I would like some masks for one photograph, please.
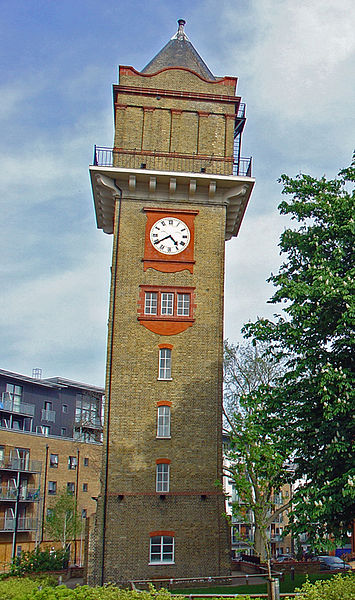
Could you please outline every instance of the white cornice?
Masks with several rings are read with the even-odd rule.
[[[122,191],[123,197],[148,202],[156,202],[225,205],[227,209],[225,239],[228,240],[232,237],[237,235],[255,182],[254,178],[239,176],[226,176],[213,174],[150,170],[146,169],[130,169],[119,167],[107,167],[89,166],[98,228],[109,234],[113,233],[114,211],[115,203],[119,196],[119,187]]]

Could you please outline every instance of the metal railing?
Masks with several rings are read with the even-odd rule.
[[[4,459],[0,460],[0,469],[4,470],[15,471],[37,472],[41,472],[41,461],[35,460],[31,461],[26,458],[13,458],[9,459]]]
[[[135,149],[131,150],[118,150],[114,148],[103,147],[99,147],[95,145],[93,165],[107,167],[119,167],[131,169],[143,169],[163,171],[198,173],[202,173],[220,175],[237,175],[251,177],[252,158],[240,158],[238,161],[236,157],[231,158],[211,156],[182,154],[173,152],[140,151]]]
[[[5,392],[1,394],[0,405],[0,410],[13,413],[26,415],[27,416],[34,416],[35,409],[35,405],[15,401],[9,397],[9,393]]]
[[[33,502],[38,501],[40,497],[39,488],[33,488],[20,488],[20,492],[19,499],[21,501],[28,501]],[[17,495],[17,489],[13,488],[9,489],[5,488],[1,489],[0,487],[0,500],[6,500],[4,501],[11,500],[16,501]]]
[[[55,422],[56,416],[56,412],[52,410],[42,409],[41,414],[41,419],[45,421],[51,422]]]
[[[79,427],[94,429],[101,429],[102,427],[102,420],[98,417],[94,417],[86,418],[80,415],[75,417],[75,426],[77,427],[81,426]]]
[[[17,531],[32,531],[37,529],[38,519],[30,517],[19,517],[17,524]],[[4,517],[0,519],[0,531],[10,531],[8,532],[14,531],[15,527],[15,518]]]

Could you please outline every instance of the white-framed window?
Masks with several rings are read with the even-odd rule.
[[[69,456],[68,459],[68,469],[71,470],[75,470],[77,467],[77,457],[75,456]]]
[[[169,492],[169,477],[170,465],[166,463],[158,463],[156,466],[156,492],[165,493]]]
[[[62,407],[62,413],[67,414],[68,412],[68,406],[67,404],[63,404]]]
[[[180,316],[189,316],[190,314],[190,294],[182,293],[183,294],[178,293],[177,296],[177,315]]]
[[[174,563],[174,537],[170,535],[159,535],[157,536],[152,536],[150,539],[150,563],[153,564]]]
[[[67,482],[67,493],[73,495],[74,495],[75,489],[75,483],[73,482]]]
[[[57,482],[55,481],[49,481],[48,484],[48,494],[51,495],[55,495],[57,491]]]
[[[160,348],[159,353],[159,379],[166,380],[171,378],[171,348]]]
[[[16,409],[19,410],[23,395],[23,388],[24,387],[13,384],[7,383],[6,386],[6,392],[8,392],[12,401],[13,401],[13,411],[16,412]]]
[[[153,315],[157,315],[158,300],[158,296],[157,292],[145,292],[145,302],[144,313],[146,314]]]
[[[162,293],[161,294],[161,315],[173,315],[174,313],[174,293],[168,292],[164,292]]]
[[[170,438],[171,410],[169,405],[158,406],[157,417],[157,438]]]
[[[58,464],[59,460],[58,454],[50,454],[50,467],[53,468],[58,468]]]

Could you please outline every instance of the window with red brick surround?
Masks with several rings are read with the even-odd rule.
[[[138,319],[142,325],[151,331],[163,335],[173,335],[181,332],[192,326],[195,320],[194,315],[196,306],[195,301],[195,287],[163,286],[157,286],[141,285],[139,290],[138,311]]]

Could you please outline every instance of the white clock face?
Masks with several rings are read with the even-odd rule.
[[[155,222],[150,231],[150,240],[154,248],[160,253],[168,255],[175,255],[186,249],[190,241],[190,231],[187,225],[179,219],[174,217],[164,217]]]

